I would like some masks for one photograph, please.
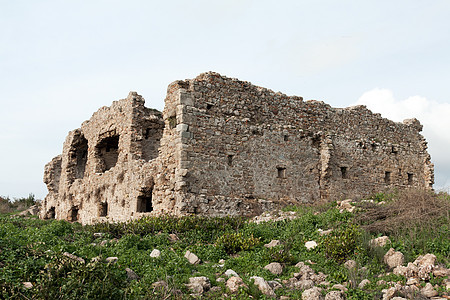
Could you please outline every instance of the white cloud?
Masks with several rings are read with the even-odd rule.
[[[412,96],[402,100],[396,99],[392,91],[388,89],[381,89],[377,88],[364,93],[355,104],[360,104],[365,105],[374,112],[379,113],[383,116],[397,122],[410,118],[417,118],[423,126],[423,134],[428,141],[429,151],[432,157],[432,161],[435,165],[435,189],[450,188],[450,155],[447,153],[450,148],[450,103],[440,103],[421,96]]]

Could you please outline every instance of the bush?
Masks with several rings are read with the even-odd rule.
[[[357,225],[351,224],[346,227],[335,230],[331,233],[323,238],[322,244],[327,258],[332,259],[338,262],[342,262],[346,260],[352,256],[358,249],[358,240],[360,233]]]
[[[259,238],[255,238],[252,234],[247,236],[240,232],[228,232],[219,237],[216,242],[216,246],[224,249],[227,254],[233,254],[244,250],[248,250],[259,244],[260,240]]]

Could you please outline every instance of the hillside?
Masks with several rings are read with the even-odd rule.
[[[25,217],[12,214],[0,215],[0,294],[3,299],[276,299],[425,299],[449,299],[450,237],[450,195],[443,193],[437,194],[427,191],[411,190],[400,194],[377,194],[367,200],[355,202],[346,201],[310,206],[289,207],[281,211],[263,215],[251,220],[240,217],[210,218],[198,216],[177,217],[165,216],[148,218],[122,223],[86,225],[55,220],[40,220],[31,216]]]

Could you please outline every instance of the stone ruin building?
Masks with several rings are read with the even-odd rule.
[[[210,71],[190,80],[176,81],[169,85],[163,112],[145,107],[143,97],[131,91],[126,99],[116,101],[109,107],[102,107],[78,129],[69,132],[64,144],[62,154],[52,159],[45,167],[44,181],[49,190],[41,209],[41,217],[76,221],[86,224],[104,221],[123,221],[147,215],[166,213],[178,215],[197,214],[214,216],[233,215],[251,215],[288,204],[309,203],[320,200],[337,200],[345,198],[360,198],[379,191],[395,188],[402,189],[410,187],[431,188],[434,181],[433,168],[425,139],[420,133],[422,127],[417,119],[408,119],[399,124],[373,113],[364,106],[334,108],[320,101],[305,101],[300,97],[283,95],[247,82],[224,77]]]

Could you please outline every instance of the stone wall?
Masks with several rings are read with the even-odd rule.
[[[415,118],[398,124],[371,112],[363,106],[339,109],[318,101],[305,101],[300,97],[291,97],[241,81],[224,77],[210,71],[191,80],[177,81],[169,85],[163,113],[144,107],[144,99],[133,92],[126,99],[114,102],[111,107],[103,107],[67,137],[62,155],[55,158],[46,166],[44,179],[49,189],[41,215],[89,223],[105,220],[124,220],[149,214],[169,213],[178,214],[196,213],[208,215],[251,215],[282,205],[365,196],[385,189],[414,187],[431,188],[433,183],[433,168],[424,138],[420,135],[421,125]]]

